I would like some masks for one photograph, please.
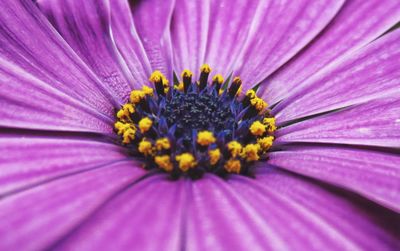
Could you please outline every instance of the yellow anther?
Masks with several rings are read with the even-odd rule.
[[[170,156],[168,155],[164,155],[160,156],[156,156],[154,159],[155,163],[162,169],[168,172],[171,172],[173,169],[173,165],[170,159]]]
[[[200,71],[206,73],[210,73],[212,69],[211,68],[208,64],[204,64],[200,67]]]
[[[252,99],[256,97],[256,95],[255,91],[251,89],[252,90],[248,90],[246,93],[246,96],[250,99]]]
[[[206,131],[202,131],[198,133],[197,138],[197,143],[203,146],[207,146],[213,143],[215,143],[216,140],[212,132]]]
[[[243,86],[241,85],[238,90],[236,94],[236,95],[240,95],[242,92]]]
[[[143,140],[139,143],[138,150],[138,151],[146,156],[154,154],[153,153],[153,147],[151,142],[145,139],[141,139]]]
[[[256,97],[252,99],[251,98],[250,102],[252,106],[256,108],[257,111],[261,111],[265,109],[268,105],[265,101],[260,98]]]
[[[268,126],[268,132],[270,133],[274,132],[277,128],[276,126],[276,122],[275,118],[271,118],[273,117],[269,118],[265,118],[263,119],[263,123]]]
[[[155,144],[157,150],[159,151],[163,150],[167,150],[170,149],[171,145],[169,139],[167,138],[160,138],[159,140],[158,138]]]
[[[184,86],[183,82],[179,82],[179,84],[174,86],[175,89],[179,91],[183,91],[184,90]]]
[[[269,150],[273,143],[274,137],[272,136],[268,136],[266,137],[262,137],[264,138],[257,139],[257,142],[260,146],[263,151],[265,151]]]
[[[219,89],[218,94],[218,95],[222,95],[224,91],[223,89]]]
[[[130,95],[130,100],[133,104],[137,104],[138,103],[145,97],[145,93],[143,91],[139,90],[133,90]]]
[[[151,127],[153,123],[152,120],[147,117],[144,118],[143,118],[139,121],[138,126],[139,124],[139,128],[142,134],[143,133],[144,133],[148,131]]]
[[[123,133],[129,129],[132,129],[136,131],[136,129],[134,125],[129,123],[126,123],[118,121],[114,124],[115,129],[117,130],[117,134],[120,135],[125,134]]]
[[[231,156],[235,158],[235,157],[239,156],[242,150],[242,145],[238,142],[236,141],[232,141],[228,143],[227,146],[228,149],[231,154]]]
[[[123,141],[121,141],[125,144],[129,144],[132,140],[134,140],[136,132],[136,129],[133,127],[129,127],[131,128],[126,129],[123,134]]]
[[[259,156],[258,153],[260,150],[260,145],[256,144],[249,144],[244,147],[242,152],[241,155],[242,158],[246,159],[246,161],[255,161],[259,160]]]
[[[145,95],[153,96],[154,91],[153,88],[149,87],[145,85],[142,87],[142,91],[143,91]]]
[[[221,153],[219,149],[217,148],[213,150],[209,150],[208,153],[210,159],[210,163],[211,165],[215,165],[219,160],[221,156]]]
[[[120,119],[125,119],[131,117],[129,116],[135,112],[135,108],[133,104],[127,103],[128,104],[124,104],[121,109],[117,112],[117,118]]]
[[[165,87],[164,88],[164,93],[168,93],[169,89],[169,86]]]
[[[224,80],[224,79],[221,74],[217,74],[213,77],[212,81],[217,83],[219,84],[223,84]]]
[[[241,164],[239,160],[235,159],[229,159],[225,164],[224,166],[225,170],[229,173],[240,173],[241,169]]]
[[[179,164],[179,168],[184,172],[188,171],[189,169],[195,167],[197,164],[193,155],[189,153],[182,153],[184,154],[177,155],[175,159]]]
[[[193,74],[190,70],[187,69],[183,70],[183,71],[181,75],[182,78],[190,78],[194,75]]]
[[[263,135],[266,131],[266,126],[259,121],[254,121],[250,127],[249,129],[252,135],[259,136]]]
[[[165,79],[166,79],[164,75],[159,71],[155,70],[157,71],[154,71],[151,75],[149,79],[150,82],[154,83],[159,82]]]

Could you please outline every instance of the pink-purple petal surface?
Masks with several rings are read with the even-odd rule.
[[[69,96],[54,87],[53,83],[45,82],[38,79],[19,67],[0,58],[0,108],[0,126],[5,127],[34,129],[68,131],[79,131],[103,133],[112,133],[112,128],[113,120],[109,117],[97,111],[73,97]]]
[[[276,134],[275,144],[282,144],[290,142],[329,143],[333,143],[388,147],[393,147],[400,148],[400,95],[396,95],[370,101],[338,111],[290,125],[286,127],[279,129]]]
[[[147,178],[130,187],[110,201],[95,214],[90,217],[84,224],[56,246],[56,250],[182,250],[181,244],[184,236],[183,221],[186,214],[187,199],[190,192],[187,185],[190,185],[187,180],[172,181],[166,179],[164,175],[158,175],[158,176]]]
[[[273,104],[285,98],[292,92],[293,88],[300,88],[305,80],[337,59],[349,54],[371,42],[386,31],[400,20],[400,2],[397,0],[347,0],[334,18],[320,34],[304,49],[275,73],[269,77],[261,84],[259,92],[269,103]]]
[[[29,0],[4,0],[0,2],[0,57],[19,66],[28,72],[40,79],[51,84],[55,88],[69,96],[79,99],[84,103],[104,113],[111,115],[113,106],[117,103],[116,98],[111,96],[110,91],[107,86],[103,85],[101,82],[85,63],[81,60],[55,30],[33,2]]]
[[[118,52],[113,42],[110,32],[110,11],[105,2],[90,0],[85,1],[65,0],[39,0],[38,4],[43,13],[47,16],[48,19],[61,35],[75,51],[84,61],[97,75],[105,85],[109,86],[113,92],[112,94],[122,99],[126,97],[132,87],[133,79],[124,76],[123,68],[118,63]]]
[[[244,52],[239,58],[235,59],[235,74],[240,75],[244,81],[247,88],[251,87],[263,80],[276,70],[296,54],[314,38],[331,20],[339,10],[344,1],[272,1],[268,5],[262,2],[260,12],[255,15],[256,17],[252,26],[252,31],[246,44]],[[220,45],[225,46],[224,41]]]
[[[287,170],[320,180],[355,192],[375,202],[398,212],[400,212],[400,157],[398,153],[374,151],[369,149],[331,146],[299,146],[295,147],[289,147],[283,151],[273,152],[269,154],[269,164],[278,166]]]
[[[399,65],[400,55],[400,30],[396,30],[378,39],[372,43],[347,57],[337,61],[317,74],[310,78],[296,91],[276,106],[273,110],[279,123],[348,106],[369,101],[373,99],[388,95],[398,95],[400,92],[399,83],[400,75]]]
[[[126,65],[128,69],[123,72],[129,71],[132,77],[129,77],[129,81],[133,81],[133,86],[138,89],[146,82],[152,71],[149,60],[147,56],[144,48],[134,25],[132,13],[130,8],[129,1],[125,0],[108,0],[108,4],[110,9],[110,23],[111,35],[120,55],[118,58],[121,66]]]
[[[379,207],[368,201],[325,186],[289,173],[267,167],[259,170],[256,175],[256,180],[238,176],[232,178],[229,182],[231,193],[239,195],[242,203],[246,204],[264,216],[264,221],[278,233],[290,250],[393,250],[400,245],[400,241],[397,237],[399,233],[398,223],[400,219],[398,215],[384,208]]]
[[[52,134],[48,135],[45,133],[17,133],[8,134],[0,133],[0,197],[5,194],[57,178],[77,173],[96,168],[119,161],[127,160],[128,158],[124,149],[111,143],[101,142],[95,140],[89,137],[65,135],[57,137]],[[134,161],[131,165],[135,165]]]
[[[210,4],[209,0],[203,1],[195,1],[177,0],[175,6],[172,18],[171,27],[171,36],[173,52],[173,70],[179,74],[185,69],[188,69],[192,71],[194,75],[194,79],[198,79],[198,73],[201,65],[207,63],[205,60],[210,13]]]
[[[152,70],[160,70],[168,79],[172,80],[172,50],[170,32],[170,27],[175,0],[165,0],[161,1],[153,0],[146,0],[144,1],[133,1],[132,8],[133,17],[135,26],[143,45],[150,63]]]
[[[144,173],[144,170],[136,167],[130,162],[125,162],[112,165],[91,171],[62,178],[4,198],[0,202],[0,234],[1,238],[0,247],[1,250],[41,250],[50,248],[54,243],[58,241],[80,224],[88,217],[100,206],[117,193],[128,186]]]

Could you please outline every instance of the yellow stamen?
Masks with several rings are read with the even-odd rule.
[[[241,85],[238,90],[236,94],[236,95],[240,95],[242,92],[243,86]]]
[[[257,111],[261,111],[265,109],[268,105],[265,101],[260,98],[256,97],[252,99],[251,98],[250,102],[252,106],[256,108]]]
[[[252,90],[248,90],[246,93],[246,96],[250,99],[252,99],[256,97],[256,95],[255,91],[251,89]]]
[[[272,136],[268,136],[266,137],[262,137],[264,138],[257,139],[257,142],[260,146],[263,151],[265,151],[269,150],[273,143],[274,137]]]
[[[183,82],[179,82],[179,84],[174,86],[175,89],[179,91],[183,91],[184,90],[184,86]]]
[[[157,150],[160,151],[164,149],[166,150],[170,149],[171,145],[169,139],[167,138],[161,138],[157,140],[155,144]]]
[[[168,155],[164,155],[160,156],[156,156],[154,159],[155,163],[162,169],[168,172],[171,172],[173,169],[173,165],[170,159],[170,156]]]
[[[198,133],[197,138],[197,143],[203,146],[207,146],[213,143],[215,143],[216,140],[212,132],[206,131],[202,131]]]
[[[123,134],[123,141],[121,141],[125,144],[129,144],[132,140],[134,140],[136,132],[136,129],[133,127],[129,127],[131,128],[126,129],[124,133]]]
[[[268,126],[268,132],[270,133],[274,132],[277,128],[276,126],[276,122],[275,118],[264,118],[263,121],[264,124]]]
[[[225,170],[229,173],[240,173],[241,168],[241,164],[239,160],[233,159],[229,159],[225,164],[224,166]]]
[[[231,154],[231,156],[235,158],[236,157],[240,155],[238,154],[240,154],[242,150],[242,146],[239,142],[235,141],[232,141],[227,144],[227,147]]]
[[[145,93],[143,91],[139,90],[133,90],[130,95],[130,100],[133,104],[137,104],[145,97]]]
[[[209,154],[210,162],[211,165],[215,165],[219,160],[221,156],[221,153],[219,149],[217,148],[213,150],[209,150],[208,153]]]
[[[246,159],[246,161],[255,161],[259,160],[259,156],[258,153],[260,150],[260,145],[256,144],[249,144],[244,147],[242,152],[241,155],[242,158]]]
[[[197,164],[193,155],[189,153],[182,153],[184,154],[177,155],[175,159],[179,164],[179,168],[184,172],[186,172],[191,168],[195,167]]]
[[[122,120],[130,118],[130,115],[134,113],[135,112],[135,108],[133,104],[127,103],[128,104],[124,104],[121,109],[117,112],[117,118]]]
[[[208,64],[204,64],[200,67],[200,71],[206,73],[210,73],[212,69],[211,68]]]
[[[219,84],[223,84],[224,80],[224,79],[221,74],[217,74],[213,77],[212,81],[217,83]]]
[[[183,70],[183,71],[181,75],[182,78],[190,78],[194,75],[193,74],[190,70],[187,69]]]
[[[153,150],[152,143],[149,141],[145,139],[141,139],[143,140],[139,143],[138,150],[138,151],[146,156],[151,155],[153,154]]]
[[[153,88],[149,87],[144,85],[142,88],[142,92],[143,91],[145,95],[153,96],[154,91]]]
[[[119,121],[117,121],[114,125],[115,129],[117,129],[117,133],[118,135],[122,135],[125,131],[131,128],[132,129],[136,130],[135,126],[133,124],[121,122]]]
[[[154,83],[162,81],[165,79],[166,79],[164,75],[159,71],[155,70],[157,71],[154,71],[151,75],[149,79],[150,82]]]
[[[266,131],[266,126],[259,121],[254,121],[256,122],[253,122],[249,129],[252,135],[259,136],[263,135]]]
[[[142,134],[143,133],[144,133],[148,131],[151,127],[153,123],[152,120],[147,117],[144,118],[143,118],[139,121],[138,126],[139,124],[139,128]]]

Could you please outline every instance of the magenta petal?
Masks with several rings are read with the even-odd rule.
[[[186,201],[189,190],[187,188],[189,184],[183,180],[177,181],[166,180],[165,176],[159,176],[145,179],[130,187],[110,201],[95,214],[88,219],[81,227],[77,229],[66,239],[61,242],[57,247],[60,250],[161,250],[182,250],[181,245],[184,234],[183,221],[185,213]]]
[[[172,14],[175,2],[175,0],[165,0],[161,1],[153,0],[147,0],[145,1],[138,1],[134,2],[132,8],[135,27],[140,37],[150,63],[153,70],[158,70],[164,73],[168,79],[172,79],[172,53],[170,33],[170,26]]]
[[[310,142],[350,144],[400,148],[400,95],[396,95],[370,101],[319,117],[307,120],[287,126],[277,131],[275,143],[279,144],[290,142]]]
[[[252,25],[260,17],[256,15],[258,9],[264,8],[267,4],[262,1],[230,0],[222,0],[218,1],[211,1],[207,2],[201,1],[200,2],[210,9],[208,26],[206,43],[207,44],[206,48],[205,63],[207,63],[213,68],[213,74],[222,74],[225,78],[231,73],[238,62],[238,57],[243,51],[246,42],[250,35]],[[191,35],[191,30],[187,31],[189,38]]]
[[[0,195],[8,193],[63,176],[85,171],[94,168],[98,168],[111,163],[128,159],[122,148],[113,144],[97,142],[88,138],[78,137],[72,138],[50,137],[45,135],[23,134],[0,134]]]
[[[87,172],[62,178],[13,195],[2,199],[0,203],[0,234],[1,238],[0,245],[0,250],[40,250],[49,249],[54,243],[58,241],[80,224],[96,210],[100,206],[120,191],[128,186],[143,174],[143,170],[134,166],[130,162],[126,162],[113,165]]]
[[[52,86],[52,83],[46,83],[36,78],[13,64],[0,59],[0,77],[1,81],[0,96],[0,118],[0,126],[6,127],[48,130],[71,131],[79,131],[103,133],[111,133],[113,120],[111,118],[102,114],[90,107],[75,98],[69,96]]]
[[[394,210],[400,213],[400,155],[388,152],[378,152],[370,150],[336,147],[321,146],[319,147],[303,147],[290,148],[283,151],[269,153],[270,160],[267,162],[288,170],[348,189],[358,193],[369,199]]]
[[[223,196],[235,196],[241,201],[241,205],[245,205],[252,210],[253,214],[259,214],[262,218],[261,223],[271,228],[278,238],[284,241],[284,246],[275,248],[274,250],[394,250],[400,243],[398,238],[399,230],[397,224],[400,218],[396,214],[367,201],[331,189],[327,189],[320,185],[314,184],[311,180],[274,169],[270,170],[266,169],[256,174],[255,180],[238,176],[229,181],[231,191]],[[226,219],[231,211],[230,206],[225,205]],[[263,239],[269,238],[269,234],[265,233]],[[246,215],[236,215],[236,218],[242,218]],[[256,242],[262,243],[257,238]],[[239,239],[243,238],[243,232]]]
[[[336,62],[332,65],[310,78],[298,89],[293,91],[292,95],[287,98],[276,106],[273,110],[280,124],[281,123],[290,120],[324,112],[364,102],[387,95],[393,95],[400,93],[399,83],[400,75],[399,67],[400,53],[400,30],[396,30],[378,39],[369,45],[361,49],[349,56]]]
[[[253,86],[263,80],[294,56],[297,53],[315,37],[331,20],[339,10],[344,1],[303,1],[272,1],[269,5],[262,3],[252,25],[252,30],[247,43],[244,48],[246,48],[243,55],[235,60],[237,69],[235,74],[240,75],[248,87]],[[222,40],[220,44],[225,47],[226,41]],[[236,41],[228,41],[234,44]]]
[[[110,91],[96,76],[90,69],[74,52],[55,30],[31,0],[23,0],[19,1],[9,0],[2,0],[0,3],[0,55],[3,59],[13,63],[19,66],[39,79],[50,84],[55,88],[63,92],[67,95],[80,100],[84,103],[98,110],[111,116],[113,112],[113,104],[116,104],[116,99],[110,95]]]
[[[172,19],[171,30],[172,47],[174,56],[173,64],[173,68],[179,75],[184,69],[188,69],[192,71],[194,75],[194,79],[197,79],[200,66],[205,63],[205,56],[207,41],[208,28],[209,24],[210,8],[209,3],[205,1],[195,1],[177,0]]]
[[[104,2],[89,0],[83,2],[71,0],[67,1],[61,0],[39,0],[38,5],[42,11],[57,30],[68,43],[102,81],[106,85],[112,89],[114,95],[118,96],[121,100],[125,98],[129,92],[129,90],[133,88],[132,83],[135,81],[130,81],[125,77],[121,67],[118,63],[118,52],[113,42],[110,32],[110,12]]]
[[[369,43],[378,37],[400,20],[400,2],[397,0],[354,0],[347,1],[337,14],[332,21],[308,46],[269,78],[260,86],[260,91],[266,100],[273,104],[281,100],[290,94],[294,88],[303,85],[303,81],[310,77],[317,72],[338,59],[353,52]]]

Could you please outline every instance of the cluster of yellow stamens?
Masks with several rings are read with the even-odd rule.
[[[161,72],[155,70],[148,79],[154,86],[153,88],[144,85],[141,90],[134,90],[130,93],[129,102],[123,105],[116,113],[117,120],[114,125],[116,133],[121,137],[121,142],[130,147],[145,158],[150,168],[154,166],[169,173],[175,172],[188,173],[199,168],[206,170],[222,170],[227,173],[242,173],[243,167],[252,162],[259,160],[271,147],[274,139],[273,134],[276,129],[275,119],[266,111],[268,104],[256,95],[255,90],[248,90],[242,100],[238,97],[242,89],[242,80],[238,77],[233,78],[230,88],[225,88],[223,77],[219,74],[213,75],[211,84],[207,86],[207,79],[212,70],[209,65],[205,64],[200,67],[201,74],[198,81],[192,82],[193,73],[188,70],[184,70],[181,75],[181,81],[174,84],[174,88],[170,88],[169,82]],[[185,128],[171,130],[175,127],[170,124],[168,115],[163,115],[168,103],[179,102],[173,100],[175,96],[183,100],[187,93],[204,97],[208,100],[218,103],[217,110],[221,106],[229,108],[232,104],[244,111],[243,117],[232,123],[217,119],[218,123],[226,123],[232,132],[240,129],[241,135],[227,136],[214,131],[217,125],[213,125],[210,130],[205,129],[197,130],[193,135],[193,142],[187,150],[177,135],[183,135]],[[242,121],[252,121],[247,123],[245,132],[240,128]],[[247,113],[242,109],[248,106]],[[231,110],[226,110],[225,114],[229,114]],[[231,137],[228,141],[225,137]],[[201,111],[195,110],[196,114]],[[232,119],[237,119],[233,115]]]

